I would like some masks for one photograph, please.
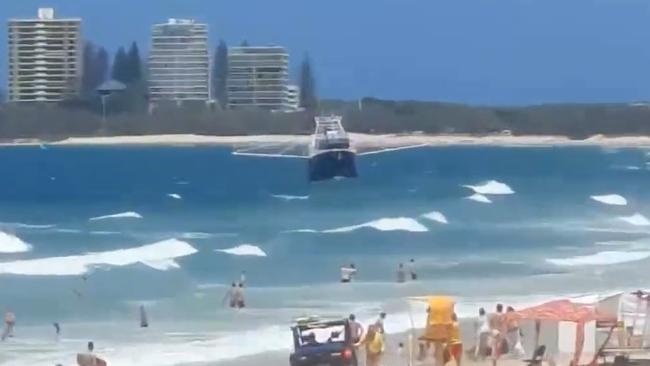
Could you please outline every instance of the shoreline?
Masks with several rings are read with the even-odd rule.
[[[597,135],[581,140],[572,140],[565,136],[539,135],[514,136],[508,135],[472,135],[458,134],[450,135],[404,134],[388,134],[376,135],[370,134],[350,133],[350,137],[355,148],[397,148],[418,145],[437,147],[444,146],[488,146],[521,147],[589,146],[596,146],[616,148],[632,147],[643,148],[650,147],[650,136],[624,136],[612,137]],[[37,139],[16,139],[6,142],[0,142],[0,147],[29,146],[188,146],[233,146],[251,144],[308,144],[311,140],[311,135],[253,135],[223,136],[184,134],[172,135],[148,135],[97,137],[73,137],[56,141],[48,141]]]

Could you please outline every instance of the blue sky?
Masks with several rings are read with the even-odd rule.
[[[364,96],[374,96],[384,98],[452,101],[479,104],[532,104],[550,102],[592,102],[650,100],[650,1],[644,0],[19,0],[0,0],[0,18],[33,16],[39,6],[54,6],[59,16],[82,16],[84,37],[112,50],[133,40],[137,41],[146,52],[151,24],[173,17],[192,17],[209,24],[212,44],[221,38],[234,45],[245,39],[252,44],[281,44],[290,50],[294,70],[304,53],[309,52],[313,61],[321,97],[352,99]],[[6,86],[6,43],[0,42],[0,84]],[[6,40],[6,26],[0,27],[0,40]]]

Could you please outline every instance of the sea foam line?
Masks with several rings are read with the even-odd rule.
[[[162,241],[138,247],[79,255],[23,260],[0,263],[0,274],[30,275],[39,276],[64,276],[81,275],[98,266],[114,266],[118,267],[141,263],[155,269],[164,270],[180,267],[173,259],[194,254],[198,251],[188,243],[174,239],[169,239]]]
[[[278,199],[286,200],[284,201],[299,200],[307,200],[309,199],[309,195],[300,196],[296,195],[295,195],[275,194],[271,196]]]
[[[413,218],[403,217],[396,217],[394,218],[383,218],[357,225],[341,227],[322,231],[324,233],[343,233],[355,231],[364,228],[371,228],[380,231],[397,231],[420,232],[427,232],[428,228]]]
[[[603,251],[589,255],[577,256],[566,258],[556,258],[546,259],[547,262],[559,266],[584,266],[607,265],[617,264],[638,261],[650,258],[650,251]]]
[[[21,253],[31,251],[32,247],[30,244],[26,243],[19,238],[17,236],[0,231],[0,253]]]
[[[266,257],[267,255],[260,247],[250,244],[242,244],[231,248],[223,249],[216,249],[215,251],[237,256],[253,256]]]
[[[476,193],[484,195],[506,195],[515,193],[510,186],[504,183],[495,180],[491,180],[479,185],[463,185],[463,187],[468,188],[472,190]]]

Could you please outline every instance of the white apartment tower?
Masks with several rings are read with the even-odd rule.
[[[227,84],[228,106],[233,109],[258,108],[276,111],[288,111],[292,109],[289,93],[289,76],[288,72],[289,62],[289,56],[285,48],[276,46],[266,47],[234,47],[229,49],[228,58],[228,73]]]
[[[8,48],[9,60],[8,89],[10,102],[59,102],[70,96],[78,95],[81,75],[81,18],[55,18],[54,9],[50,8],[39,8],[38,17],[31,19],[9,19],[8,24]]]
[[[209,91],[209,71],[208,26],[188,19],[169,19],[167,23],[155,24],[152,28],[151,46],[148,65],[149,69],[149,91],[152,102],[168,100],[180,102],[193,100],[206,101],[210,98]]]

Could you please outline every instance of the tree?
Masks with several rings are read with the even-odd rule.
[[[122,82],[126,84],[129,78],[128,61],[128,57],[123,47],[120,47],[116,53],[112,67],[112,78],[118,81]]]
[[[97,78],[97,86],[101,85],[102,83],[106,81],[108,75],[109,67],[109,55],[105,48],[100,47],[95,56],[95,74]]]
[[[212,89],[214,98],[218,101],[223,109],[227,104],[227,88],[228,66],[228,50],[227,45],[224,40],[220,40],[216,50],[213,62],[212,75]]]
[[[83,70],[81,80],[81,96],[87,99],[93,97],[95,94],[95,89],[106,80],[106,76],[108,68],[108,54],[103,47],[98,48],[91,42],[86,42],[84,46],[82,61],[83,63]]]
[[[308,110],[314,110],[317,106],[316,83],[314,78],[310,58],[306,54],[301,65],[300,78],[300,106]]]
[[[127,57],[127,68],[128,72],[126,73],[127,77],[126,83],[132,83],[141,80],[142,76],[142,62],[140,56],[138,47],[136,42],[132,42]]]

